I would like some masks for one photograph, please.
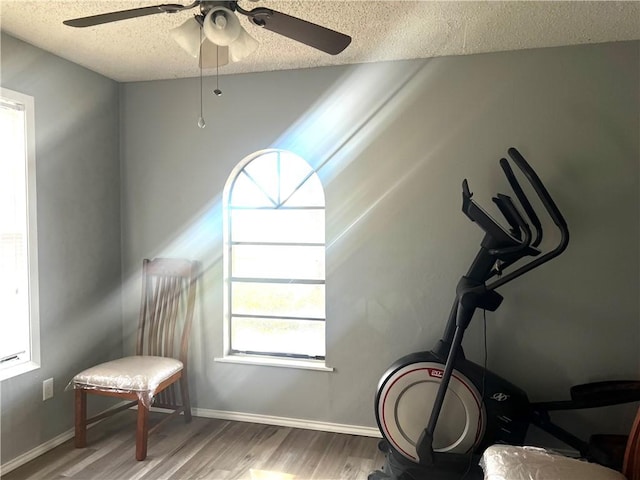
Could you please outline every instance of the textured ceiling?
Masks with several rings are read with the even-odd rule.
[[[343,32],[353,37],[351,45],[339,55],[332,56],[255,26],[242,17],[241,21],[249,33],[260,42],[258,50],[241,62],[221,67],[220,74],[280,70],[403,59],[423,58],[542,47],[640,39],[640,2],[589,2],[575,1],[565,2],[377,1],[310,1],[262,0],[256,3],[244,0],[238,3],[246,9],[264,6]],[[118,81],[133,81],[198,76],[198,62],[182,51],[169,35],[169,29],[178,25],[191,16],[197,9],[171,14],[161,14],[80,29],[64,26],[62,20],[161,3],[152,1],[81,0],[35,1],[0,0],[0,27],[11,35]],[[205,76],[215,72],[207,70]]]

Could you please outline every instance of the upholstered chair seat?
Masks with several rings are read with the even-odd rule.
[[[156,356],[129,356],[97,365],[87,369],[75,375],[73,379],[74,388],[95,389],[123,393],[137,392],[148,408],[159,385],[183,369],[183,363],[179,360],[172,358]]]

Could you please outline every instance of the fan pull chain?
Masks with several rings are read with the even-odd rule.
[[[202,27],[200,30],[200,40],[199,55],[200,77],[200,116],[197,124],[199,128],[204,129],[206,125],[203,115],[203,78],[202,55],[202,43],[203,39],[202,34]]]
[[[216,88],[213,93],[217,96],[221,96],[222,92],[219,88],[219,47],[220,46],[216,45]]]

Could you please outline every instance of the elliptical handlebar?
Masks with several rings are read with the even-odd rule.
[[[508,149],[508,154],[525,176],[533,188],[540,199],[547,212],[560,231],[561,237],[557,246],[552,250],[500,278],[485,287],[488,290],[493,290],[503,285],[559,255],[566,249],[569,241],[569,233],[567,224],[564,218],[542,182],[536,173],[516,148],[512,147]],[[507,159],[501,159],[501,164],[507,163]],[[507,173],[507,177],[513,186],[512,181]],[[518,189],[515,189],[516,193],[518,196]],[[517,182],[513,176],[513,181]],[[521,193],[524,198],[524,192]]]
[[[550,216],[561,231],[562,235],[562,239],[558,247],[563,249],[559,253],[567,247],[569,236],[568,228],[564,218],[542,182],[536,173],[516,148],[512,147],[508,149],[508,154],[527,178],[537,193]]]
[[[510,197],[500,194],[493,199],[496,204],[503,215],[512,226],[512,230],[517,231],[519,244],[511,247],[495,248],[488,251],[499,258],[505,255],[522,252],[530,246],[531,240],[531,231],[528,225],[517,210]],[[526,253],[534,254],[530,248]],[[523,238],[520,237],[524,234]]]
[[[499,163],[503,170],[505,175],[517,197],[529,218],[535,230],[535,238],[531,244],[533,247],[537,247],[541,242],[543,235],[542,227],[539,219],[535,211],[531,205],[514,174],[508,161],[504,158],[502,158]]]

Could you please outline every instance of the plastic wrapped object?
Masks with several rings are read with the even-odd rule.
[[[157,356],[130,356],[97,365],[81,372],[75,376],[66,388],[82,388],[101,391],[135,394],[141,403],[148,408],[151,406],[156,389],[162,382],[183,369],[183,363],[177,359]]]
[[[564,456],[537,447],[520,447],[504,445],[493,445],[486,450],[481,459],[480,464],[484,472],[484,480],[625,480],[624,476],[618,472],[597,464],[589,463],[585,461]]]

